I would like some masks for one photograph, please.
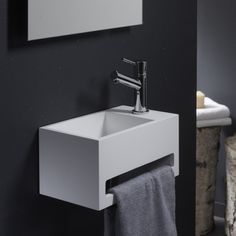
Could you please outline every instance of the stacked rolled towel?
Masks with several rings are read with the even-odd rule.
[[[224,105],[218,103],[207,97],[205,99],[205,104],[204,108],[198,108],[196,109],[197,123],[197,127],[200,128],[205,127],[222,126],[226,126],[231,124],[230,111],[228,107]]]

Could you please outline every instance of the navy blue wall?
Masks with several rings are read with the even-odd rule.
[[[132,104],[133,98],[133,92],[127,88],[112,85],[109,76],[111,71],[119,67],[124,73],[132,73],[130,68],[120,63],[121,57],[146,59],[149,63],[148,74],[149,83],[148,94],[150,108],[159,110],[180,113],[180,175],[177,179],[177,219],[179,235],[194,235],[195,171],[195,100],[196,78],[196,0],[184,0],[180,2],[173,0],[154,0],[144,1],[144,24],[140,26],[38,41],[29,43],[25,42],[26,20],[26,1],[10,0],[0,0],[0,121],[1,125],[0,172],[0,236],[47,236],[102,235],[103,227],[103,217],[102,212],[97,212],[67,203],[38,195],[38,142],[37,133],[38,127],[73,117],[78,116],[121,104]]]

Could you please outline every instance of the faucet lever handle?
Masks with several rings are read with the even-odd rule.
[[[126,63],[131,64],[131,65],[135,66],[138,64],[134,61],[130,60],[126,58],[122,58],[122,61]]]

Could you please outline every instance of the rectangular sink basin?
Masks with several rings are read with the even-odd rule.
[[[162,158],[168,155],[173,155],[173,163],[171,164],[176,176],[179,172],[178,149],[179,151],[178,122],[178,115],[174,114],[150,110],[150,112],[140,115],[136,115],[131,112],[132,108],[127,106],[120,106],[111,109],[83,116],[39,128],[39,150],[40,172],[40,193],[47,196],[62,200],[82,206],[97,210],[101,210],[114,204],[113,194],[106,194],[106,182],[113,178]]]
[[[152,121],[151,119],[143,118],[136,116],[131,116],[120,114],[109,110],[107,111],[103,111],[91,114],[76,118],[70,120],[47,126],[48,129],[63,133],[70,135],[78,136],[96,140],[98,140],[102,138],[116,133],[121,132],[126,130],[146,123]]]

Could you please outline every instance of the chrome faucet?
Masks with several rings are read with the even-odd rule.
[[[147,62],[145,61],[132,61],[128,59],[124,58],[121,60],[126,63],[130,64],[134,66],[134,79],[119,73],[118,71],[114,71],[111,76],[113,80],[113,82],[117,84],[121,84],[131,88],[135,89],[135,103],[133,111],[133,113],[137,114],[141,114],[145,112],[148,112],[147,103]]]

